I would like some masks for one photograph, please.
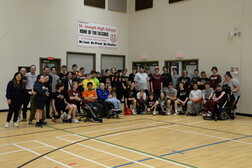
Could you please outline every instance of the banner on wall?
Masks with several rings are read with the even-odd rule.
[[[117,49],[117,27],[115,26],[108,25],[90,22],[84,21],[78,21],[78,45],[82,46],[91,47],[111,48]]]

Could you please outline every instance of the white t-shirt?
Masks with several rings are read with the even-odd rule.
[[[202,98],[202,91],[198,89],[199,90],[194,91],[196,90],[191,90],[190,95],[189,93],[189,98],[195,99]]]
[[[138,92],[137,95],[137,99],[140,99],[141,97],[140,92]],[[145,100],[146,100],[146,93],[144,93],[142,98]]]
[[[148,81],[149,79],[147,74],[145,73],[140,73],[138,72],[135,76],[134,81],[137,82],[137,90],[140,90],[145,89],[143,90],[148,90],[148,85],[147,87]]]

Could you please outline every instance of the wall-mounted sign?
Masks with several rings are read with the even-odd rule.
[[[239,74],[240,68],[241,67],[236,67],[232,66],[231,68],[230,66],[230,73],[234,75],[235,75]]]
[[[118,42],[117,35],[117,27],[115,26],[108,25],[95,23],[91,22],[83,21],[79,21],[78,24],[78,45],[83,46],[92,47],[111,48],[117,48],[117,40]]]

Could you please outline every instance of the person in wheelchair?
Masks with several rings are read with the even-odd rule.
[[[106,90],[105,89],[105,85],[104,83],[100,83],[99,89],[97,91],[98,98],[99,102],[100,103],[102,104],[105,111],[108,112],[109,108],[108,109],[108,104],[106,103],[111,103],[113,105],[112,109],[109,109],[115,111],[120,111],[121,109],[121,104],[120,100],[119,100],[115,98]]]
[[[97,92],[94,90],[93,89],[93,84],[94,83],[91,82],[87,83],[87,90],[83,92],[82,91],[82,96],[84,100],[85,105],[87,105],[90,109],[92,113],[93,111],[93,115],[92,119],[99,119],[99,116],[101,116],[103,107],[103,105],[99,103],[98,103],[97,99],[98,100]]]

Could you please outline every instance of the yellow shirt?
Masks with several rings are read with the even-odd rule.
[[[96,87],[96,85],[94,81],[90,79],[91,80],[86,79],[84,80],[83,80],[82,84],[83,82],[83,87],[86,91],[88,89],[87,85],[89,82],[93,83],[93,85],[92,89],[95,89]]]

